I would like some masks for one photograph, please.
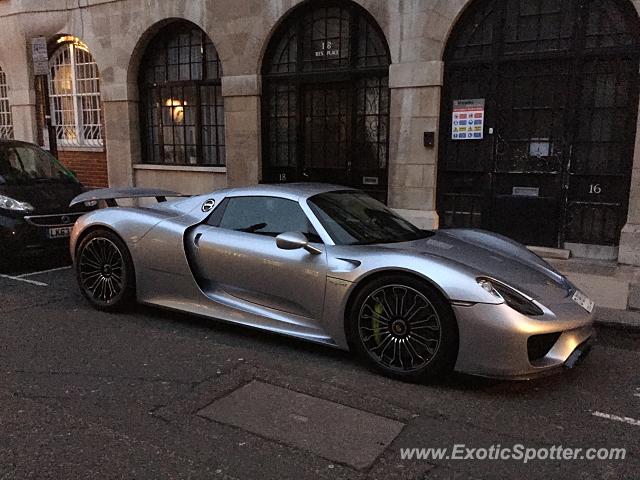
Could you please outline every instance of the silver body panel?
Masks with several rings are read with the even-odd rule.
[[[406,272],[432,284],[452,304],[459,330],[459,348],[456,369],[473,374],[504,377],[528,377],[563,364],[578,345],[592,336],[592,316],[570,299],[575,288],[550,266],[520,245],[497,235],[475,230],[439,231],[427,239],[395,244],[358,246],[336,246],[307,204],[307,198],[317,194],[346,188],[320,184],[290,184],[274,186],[265,185],[219,191],[209,194],[161,203],[147,208],[109,208],[92,212],[79,219],[72,232],[71,249],[73,256],[79,239],[88,228],[105,227],[115,231],[128,246],[135,266],[138,301],[145,303],[276,332],[345,349],[349,348],[345,332],[345,317],[349,299],[363,281],[372,276],[392,272]],[[236,196],[274,196],[298,202],[324,243],[311,244],[323,253],[314,255],[302,249],[286,250],[277,247],[273,237],[222,229],[204,224],[211,211],[203,211],[203,203],[212,200],[217,207],[224,198]],[[477,276],[488,276],[506,283],[535,299],[544,312],[542,316],[528,317],[519,313],[479,286]],[[527,358],[527,339],[532,335],[563,331],[554,346],[545,357],[533,363]]]

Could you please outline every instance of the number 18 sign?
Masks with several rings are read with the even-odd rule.
[[[468,99],[466,100],[455,100],[453,106],[452,131],[452,140],[479,140],[483,139],[484,127],[485,103],[485,99]]]

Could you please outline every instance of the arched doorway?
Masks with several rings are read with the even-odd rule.
[[[445,90],[443,95],[438,180],[438,210],[443,227],[463,226],[490,229],[531,245],[559,247],[589,244],[616,249],[627,214],[637,115],[640,30],[637,14],[629,1],[620,0],[476,0],[462,16],[452,33],[445,52]],[[464,109],[465,105],[475,105],[472,119]]]
[[[263,80],[263,179],[267,182],[321,181],[360,187],[386,202],[387,186],[389,121],[388,69],[390,58],[385,38],[379,27],[366,11],[350,1],[315,1],[305,3],[286,18],[270,41],[262,68]]]

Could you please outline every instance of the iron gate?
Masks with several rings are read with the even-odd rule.
[[[626,1],[556,0],[477,0],[465,13],[457,25],[447,46],[438,179],[438,208],[442,227],[464,226],[489,229],[528,244],[557,247],[567,243],[617,245],[627,214],[638,102],[639,22],[633,6]],[[452,102],[461,99],[485,99],[485,125],[483,140],[452,140]]]

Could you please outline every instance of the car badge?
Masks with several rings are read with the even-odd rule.
[[[213,199],[207,199],[203,204],[201,208],[203,212],[207,212],[211,210],[214,206],[215,204],[215,200]]]

